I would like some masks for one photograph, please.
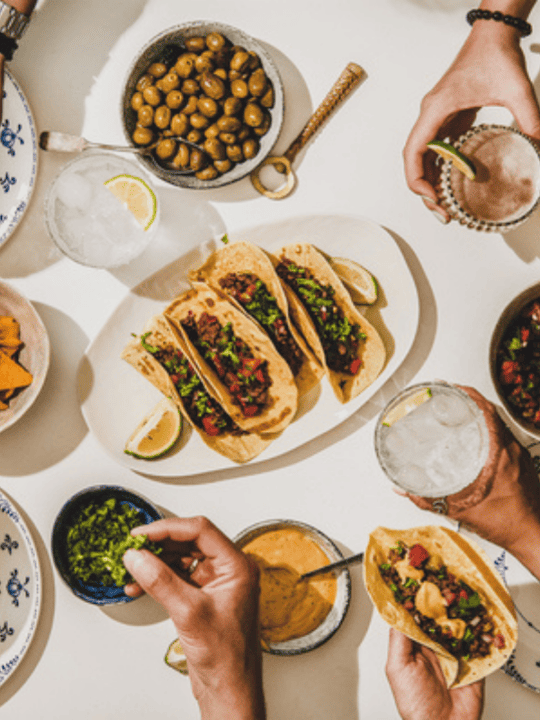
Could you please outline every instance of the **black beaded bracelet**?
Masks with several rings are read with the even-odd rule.
[[[18,47],[16,41],[2,33],[0,33],[0,54],[2,54],[7,62],[11,60],[15,51]]]
[[[532,26],[526,21],[520,18],[505,14],[499,11],[494,11],[479,9],[473,9],[468,12],[466,17],[469,24],[472,26],[476,20],[480,19],[489,20],[494,20],[505,24],[514,28],[519,31],[522,37],[526,37],[532,33]]]

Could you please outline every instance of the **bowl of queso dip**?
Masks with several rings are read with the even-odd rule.
[[[260,572],[260,597],[259,606],[261,641],[263,650],[275,655],[292,655],[306,652],[319,646],[328,640],[339,628],[349,607],[351,587],[350,573],[346,568],[301,581],[302,574],[342,559],[343,555],[332,540],[315,528],[307,524],[290,520],[271,520],[259,523],[246,529],[235,538],[235,544],[258,565]]]

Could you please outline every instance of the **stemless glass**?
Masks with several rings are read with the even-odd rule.
[[[438,189],[440,200],[451,216],[461,224],[476,230],[506,232],[519,226],[531,216],[540,201],[540,152],[536,144],[527,136],[518,130],[507,126],[491,124],[483,124],[472,128],[454,143],[455,148],[472,160],[476,168],[476,178],[472,181],[456,168],[450,159],[442,163]]]

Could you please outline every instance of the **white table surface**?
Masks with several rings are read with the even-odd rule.
[[[436,520],[394,494],[378,465],[373,448],[374,418],[397,387],[433,377],[469,384],[495,399],[487,367],[488,342],[495,319],[512,296],[539,279],[539,216],[507,236],[476,233],[455,225],[443,227],[405,187],[401,152],[423,96],[445,70],[468,33],[465,14],[474,3],[462,0],[243,0],[183,2],[176,0],[50,0],[34,19],[11,66],[33,109],[38,130],[68,131],[106,142],[123,141],[119,115],[120,89],[131,58],[144,42],[165,27],[196,19],[214,19],[239,27],[267,45],[283,76],[287,111],[277,150],[286,149],[349,60],[357,61],[369,76],[297,162],[298,191],[279,203],[257,195],[247,179],[223,191],[195,193],[161,185],[162,222],[152,248],[132,264],[113,272],[84,268],[59,255],[47,235],[42,213],[44,191],[65,158],[41,153],[37,184],[30,209],[11,239],[0,250],[0,274],[33,302],[48,330],[53,348],[51,367],[41,395],[23,420],[0,436],[0,487],[20,507],[37,543],[44,577],[44,600],[39,626],[31,648],[16,672],[0,689],[0,715],[11,720],[78,718],[82,720],[161,717],[198,718],[188,680],[166,667],[162,655],[175,634],[171,622],[148,597],[113,609],[98,609],[77,599],[62,583],[51,561],[50,538],[53,521],[64,500],[78,490],[95,483],[116,483],[142,493],[173,515],[206,514],[231,536],[258,520],[285,516],[311,523],[331,536],[345,552],[358,552],[375,526],[406,527]],[[166,479],[136,473],[117,465],[96,442],[85,425],[76,393],[77,368],[86,348],[129,288],[197,243],[252,225],[317,214],[365,216],[391,230],[408,263],[420,293],[420,325],[412,351],[394,376],[367,405],[339,427],[281,459],[206,475]],[[264,675],[269,719],[396,719],[398,715],[384,674],[388,629],[372,611],[356,567],[351,607],[342,628],[326,645],[302,657],[264,657]],[[539,718],[540,698],[499,672],[488,678],[486,719]],[[538,30],[524,44],[533,79],[540,65],[533,46]],[[485,118],[508,121],[505,111],[490,110]],[[539,27],[540,13],[535,10],[530,21]]]

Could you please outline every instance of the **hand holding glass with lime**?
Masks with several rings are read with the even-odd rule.
[[[45,212],[48,232],[61,251],[76,262],[93,267],[106,268],[124,265],[142,253],[154,235],[158,224],[159,207],[156,194],[149,179],[138,165],[114,154],[86,151],[65,166],[51,186],[45,204]]]

